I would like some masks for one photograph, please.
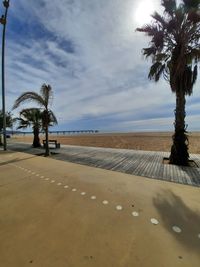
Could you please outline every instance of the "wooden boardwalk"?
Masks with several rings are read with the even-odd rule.
[[[184,184],[200,187],[200,154],[191,154],[191,159],[195,161],[199,167],[187,167],[163,164],[163,157],[168,157],[170,153],[162,152],[143,151],[137,150],[120,149],[102,148],[87,147],[75,146],[70,146],[62,145],[62,149],[52,151],[59,152],[53,156],[57,159],[90,166],[115,171],[156,179],[179,183]],[[10,149],[14,150],[27,152],[32,153],[41,152],[41,149],[30,149],[30,144],[27,150],[27,144],[11,144]],[[24,147],[24,150],[21,149]]]
[[[105,169],[115,171],[156,179],[164,180],[178,183],[191,185],[200,187],[200,168],[194,167],[186,167],[164,164],[163,163],[163,158],[169,156],[169,153],[163,152],[142,151],[138,150],[117,149],[103,148],[97,148],[74,146],[64,146],[60,151],[61,153],[56,156],[57,159],[66,160],[71,162]],[[190,159],[194,159],[198,166],[200,166],[200,155],[192,154]]]

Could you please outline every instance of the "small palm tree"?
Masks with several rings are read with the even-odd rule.
[[[13,120],[12,116],[10,112],[6,112],[5,117],[6,115],[6,127],[11,128],[13,124]],[[0,146],[4,145],[2,144],[1,133],[3,129],[3,121],[4,119],[3,112],[4,111],[0,110]]]
[[[186,113],[185,111],[186,95],[191,95],[193,90],[193,86],[197,78],[197,64],[200,58],[200,44],[199,40],[200,36],[200,14],[199,10],[200,2],[199,0],[183,0],[177,7],[176,0],[161,0],[161,3],[164,8],[164,12],[163,16],[156,12],[152,15],[153,21],[152,23],[136,30],[144,33],[151,38],[151,42],[148,48],[143,49],[143,55],[152,58],[152,65],[149,74],[149,79],[153,79],[157,82],[163,73],[165,79],[170,83],[172,92],[176,94],[175,124],[175,132],[173,136],[173,144],[171,148],[170,161],[171,164],[182,165],[188,165],[189,160],[188,145],[188,138],[186,134],[186,128],[185,119]]]
[[[23,129],[32,126],[34,138],[33,137],[33,142],[32,146],[36,148],[37,147],[41,147],[39,136],[39,133],[42,126],[42,113],[40,109],[36,108],[26,108],[28,109],[23,109],[20,113],[20,117],[19,117],[14,120],[18,121],[19,127],[18,125],[17,129]]]
[[[40,106],[42,111],[42,126],[45,132],[46,145],[45,146],[45,155],[49,157],[50,151],[49,152],[48,132],[48,127],[52,125],[51,123],[53,120],[54,124],[57,124],[57,121],[56,117],[53,112],[49,108],[50,102],[52,99],[53,94],[52,89],[50,85],[43,84],[40,90],[40,94],[37,93],[32,91],[24,93],[17,98],[14,104],[13,109],[17,108],[21,104],[27,102],[34,102]]]

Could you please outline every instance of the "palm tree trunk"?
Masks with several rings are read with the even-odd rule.
[[[41,147],[39,135],[39,128],[38,127],[34,127],[33,131],[34,137],[32,146],[35,148],[37,147]]]
[[[2,137],[0,132],[0,146],[4,145],[3,144],[2,141]]]
[[[46,106],[45,105],[45,109],[43,113],[43,124],[45,132],[45,156],[49,156],[50,155],[49,146],[48,130],[49,123],[49,119],[48,115],[49,117],[48,107]]]
[[[170,160],[170,164],[180,165],[187,166],[189,161],[188,144],[188,139],[186,134],[185,119],[186,114],[185,111],[185,103],[186,105],[185,93],[182,91],[184,90],[180,90],[176,92],[176,99],[175,120],[175,132],[172,138],[173,140],[173,144],[171,148],[171,152],[169,160]]]
[[[45,149],[45,156],[49,156],[50,155],[49,146],[48,130],[48,125],[46,125],[45,130],[45,142],[46,140]]]

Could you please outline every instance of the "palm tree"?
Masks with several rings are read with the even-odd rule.
[[[42,110],[42,126],[45,132],[46,145],[45,146],[45,156],[49,156],[50,155],[48,137],[48,129],[51,124],[52,120],[56,125],[57,121],[57,120],[53,112],[49,108],[50,102],[52,99],[53,94],[52,89],[50,85],[43,84],[40,90],[40,94],[37,93],[32,91],[26,92],[19,96],[16,100],[14,104],[13,109],[17,108],[21,104],[25,102],[30,102],[30,101],[34,102],[40,106]]]
[[[176,94],[175,123],[174,122],[175,132],[173,136],[173,144],[171,148],[170,160],[170,164],[183,165],[187,166],[189,161],[188,144],[188,138],[186,134],[187,127],[185,123],[185,118],[186,114],[185,109],[186,99],[186,95],[191,95],[197,78],[197,67],[200,57],[200,45],[199,41],[200,33],[200,14],[199,12],[200,0],[184,0],[178,5],[176,4],[176,0],[160,0],[164,10],[163,16],[156,12],[152,16],[153,20],[152,23],[136,29],[137,31],[144,32],[147,36],[151,37],[151,42],[149,47],[143,49],[143,55],[152,59],[152,64],[148,78],[157,81],[160,79],[161,75],[169,82],[172,92]]]
[[[6,127],[10,128],[11,126],[12,128],[13,123],[13,119],[11,114],[10,112],[6,112],[5,115],[6,123]],[[4,127],[4,113],[1,109],[0,112],[0,144],[2,147],[3,143],[2,145],[1,133]]]
[[[37,147],[41,147],[39,136],[39,133],[42,126],[42,113],[40,109],[36,108],[26,108],[28,109],[23,109],[20,113],[20,117],[19,117],[14,120],[18,121],[19,125],[17,128],[18,129],[23,129],[32,126],[34,138],[33,137],[33,142],[32,146],[36,148]]]

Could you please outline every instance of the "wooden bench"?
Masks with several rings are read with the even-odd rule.
[[[48,143],[50,144],[54,144],[55,146],[55,148],[60,148],[60,143],[57,142],[57,140],[49,140]],[[46,144],[46,140],[43,140],[43,146],[45,149]]]

